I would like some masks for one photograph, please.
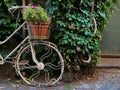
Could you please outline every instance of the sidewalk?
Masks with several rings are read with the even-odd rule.
[[[119,59],[111,58],[113,59],[108,58],[110,59],[107,58],[107,59],[102,59],[100,63],[96,66],[98,66],[95,73],[92,77],[90,76],[88,76],[84,77],[84,79],[76,81],[71,83],[67,83],[61,82],[56,86],[48,87],[35,87],[24,84],[12,82],[8,79],[10,78],[4,78],[6,79],[0,78],[0,90],[120,90],[120,67],[113,67],[115,65],[111,62],[114,60],[116,60],[116,64],[118,64],[118,66],[120,66],[120,64],[118,62],[120,61]],[[111,61],[109,65],[109,67],[107,67],[107,63],[104,62],[108,62],[109,59],[110,62]],[[112,66],[110,68],[110,65],[114,65]],[[108,61],[102,61],[105,60],[106,60]],[[12,72],[11,70],[9,73]],[[105,68],[103,67],[106,66]]]
[[[86,80],[83,81],[81,80],[75,82],[63,84],[57,85],[59,86],[45,87],[36,87],[30,86],[23,84],[25,85],[22,85],[18,83],[6,82],[8,83],[0,83],[0,90],[120,90],[120,69],[116,69],[112,68],[113,69],[97,69],[98,75],[93,76],[95,77],[89,78],[91,77],[86,77]]]

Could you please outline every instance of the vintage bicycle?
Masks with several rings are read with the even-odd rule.
[[[53,85],[57,83],[62,77],[64,70],[64,61],[62,56],[58,50],[57,46],[51,42],[50,42],[46,40],[50,37],[49,36],[46,38],[37,38],[33,37],[31,33],[31,29],[28,25],[28,22],[26,21],[24,21],[17,29],[13,31],[13,33],[4,40],[2,41],[0,41],[0,46],[5,43],[10,39],[19,31],[24,27],[24,30],[27,30],[28,34],[21,42],[21,43],[14,48],[10,53],[3,58],[3,57],[0,53],[0,64],[3,65],[5,64],[3,63],[12,63],[15,68],[17,75],[19,75],[26,83],[30,85],[45,86]],[[20,10],[27,7],[28,6],[15,6],[11,8],[9,8],[9,11],[12,15],[16,10]]]

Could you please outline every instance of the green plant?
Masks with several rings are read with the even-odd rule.
[[[15,2],[7,2],[8,0],[3,1],[5,0],[1,0],[0,3],[0,40],[6,39],[5,38],[5,36],[8,36],[15,28],[16,27],[15,22],[15,18],[12,17],[8,11],[8,6],[6,5],[9,5]],[[6,1],[6,2],[5,3],[5,1]]]
[[[5,40],[7,36],[8,36],[15,30],[16,26],[16,19],[17,18],[13,17],[12,16],[8,11],[8,7],[13,6],[11,5],[16,5],[15,0],[10,1],[12,0],[0,0],[0,41],[1,41]],[[0,46],[0,52],[3,56],[3,57],[7,55],[10,51],[12,49],[13,49],[15,44],[20,40],[22,39],[18,38],[20,39],[17,38],[21,36],[17,35],[19,34],[15,35],[14,36],[11,40],[10,40],[4,44]],[[15,14],[14,12],[15,16],[17,15],[16,11]],[[13,46],[10,48],[9,45]],[[15,39],[16,35],[18,37]]]
[[[69,84],[65,86],[66,88],[66,90],[72,90],[72,86]]]
[[[49,6],[48,9],[50,15],[51,13],[52,18],[52,22],[53,22],[56,28],[52,28],[52,32],[51,39],[52,42],[56,43],[64,58],[66,69],[70,70],[71,71],[75,70],[75,68],[79,68],[83,66],[81,65],[85,65],[87,67],[95,66],[97,63],[99,59],[100,55],[100,47],[101,37],[106,25],[109,18],[112,12],[115,8],[119,0],[47,0],[46,4],[48,4],[45,6]],[[84,64],[79,60],[82,59],[77,57],[81,57],[86,58],[88,54],[90,54],[92,59],[90,64]],[[79,50],[75,49],[78,48],[79,48]]]
[[[48,23],[49,23],[49,18],[46,11],[44,10],[45,9],[40,6],[31,6],[29,3],[28,7],[26,7],[23,11],[23,18],[26,20],[35,24],[40,24],[41,22]]]

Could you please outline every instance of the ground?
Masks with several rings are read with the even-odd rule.
[[[24,83],[21,83],[21,79],[17,77],[16,78],[16,74],[14,70],[14,69],[11,64],[5,64],[1,66],[0,67],[0,90],[120,90],[120,85],[119,87],[120,79],[120,68],[96,68],[95,72],[92,76],[87,75],[83,76],[83,78],[76,80],[75,80],[71,82],[65,82],[61,81],[58,85],[50,87],[36,87],[30,86]]]

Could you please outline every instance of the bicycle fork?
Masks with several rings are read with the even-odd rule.
[[[39,70],[43,70],[45,66],[43,62],[39,62],[36,57],[36,53],[33,45],[31,41],[30,40],[30,45],[32,56],[33,61],[36,63],[37,67]]]

